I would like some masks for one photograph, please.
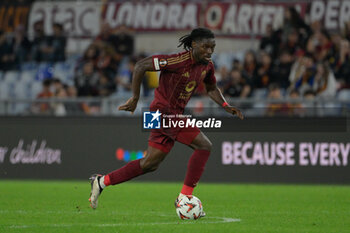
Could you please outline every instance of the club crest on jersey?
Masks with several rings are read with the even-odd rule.
[[[203,79],[206,75],[206,70],[204,70],[201,74],[201,79]]]
[[[187,78],[189,78],[190,77],[189,72],[186,72],[181,75]]]
[[[167,66],[168,63],[166,59],[160,59],[159,62],[159,66],[163,68],[163,67]]]

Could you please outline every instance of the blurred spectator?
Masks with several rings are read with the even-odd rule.
[[[223,87],[225,87],[225,86],[229,81],[229,75],[230,75],[226,66],[222,66],[216,73],[215,75],[217,79],[217,84],[218,86],[221,90],[223,93]],[[237,68],[232,68],[235,69]]]
[[[117,53],[122,55],[125,56],[129,56],[133,55],[134,51],[134,39],[133,35],[131,35],[128,29],[125,25],[121,25],[118,30],[116,36],[116,41],[113,43],[116,45],[115,48]]]
[[[51,62],[64,61],[65,59],[66,37],[63,31],[63,25],[56,22],[53,26],[53,30],[54,32],[52,36],[46,36],[44,32],[44,25],[43,21],[39,21],[34,24],[34,38],[33,42],[32,55],[35,61],[40,62]]]
[[[311,22],[310,26],[311,30],[311,34],[309,35],[321,32],[321,29],[322,31],[324,27],[323,26],[322,22],[320,20],[316,20],[312,22]]]
[[[266,115],[269,116],[282,116],[289,115],[289,111],[290,111],[288,104],[284,102],[278,102],[279,100],[283,100],[283,96],[280,87],[277,85],[279,84],[271,83],[268,89],[268,99],[272,100],[273,102],[269,104],[268,105],[266,109]]]
[[[31,44],[29,40],[26,35],[24,26],[22,25],[18,25],[15,30],[14,37],[14,51],[16,59],[16,63],[19,64],[21,64],[29,60],[29,56],[31,47]]]
[[[37,98],[49,98],[53,96],[52,87],[51,89],[52,80],[48,79],[44,79],[46,80],[43,80],[42,85],[42,90],[37,96]]]
[[[101,28],[100,33],[96,38],[94,42],[95,45],[98,46],[99,50],[101,50],[106,47],[112,47],[113,53],[113,59],[118,63],[121,61],[122,57],[122,55],[116,52],[118,48],[118,40],[116,35],[112,34],[112,30],[108,22],[102,22],[101,24]]]
[[[51,53],[51,49],[49,49],[49,38],[45,35],[44,30],[44,22],[42,21],[38,21],[33,25],[34,29],[34,38],[32,42],[32,49],[31,51],[32,55],[32,59],[33,59],[38,62],[47,61],[49,61],[50,55],[49,57],[48,53]]]
[[[345,23],[344,28],[342,34],[342,35],[344,38],[345,39],[349,41],[350,41],[350,20],[346,22]]]
[[[89,62],[85,63],[82,70],[77,72],[76,76],[75,77],[75,85],[78,91],[78,96],[94,96],[98,95],[98,92],[96,87],[99,79],[98,74],[94,69],[93,64],[92,62]]]
[[[229,74],[227,67],[224,65],[225,66],[221,66],[217,71],[216,69],[215,75],[217,82],[220,82],[222,80],[228,79],[227,78]]]
[[[294,89],[290,91],[289,96],[290,99],[299,99],[300,97],[300,95],[298,91]]]
[[[242,75],[245,80],[246,84],[250,85],[251,89],[253,86],[254,80],[258,79],[257,78],[257,60],[254,52],[250,50],[245,53],[245,55],[243,65]]]
[[[315,59],[318,61],[323,61],[327,59],[331,54],[332,42],[329,34],[326,30],[322,30],[322,31],[314,33],[309,39],[307,43],[307,52],[313,54]]]
[[[100,33],[95,39],[96,44],[99,44],[100,42],[105,43],[107,43],[111,45],[116,49],[116,42],[115,35],[112,34],[112,30],[108,22],[102,22],[101,25],[100,29]]]
[[[291,83],[291,87],[292,89],[296,89],[302,94],[303,94],[305,90],[309,89],[313,86],[315,73],[316,73],[316,69],[314,61],[312,54],[306,54],[305,56],[301,58],[294,64],[289,78]]]
[[[59,23],[55,23],[53,26],[53,32],[54,30],[53,37],[52,35],[49,39],[50,41],[50,45],[48,49],[50,51],[51,51],[50,57],[50,61],[52,62],[65,61],[65,52],[67,40],[66,36],[64,34],[63,25]]]
[[[312,89],[316,94],[317,96],[328,97],[334,97],[336,93],[336,81],[333,73],[330,69],[326,63],[320,63],[318,64],[317,65],[316,72],[314,80],[312,87]]]
[[[281,46],[280,50],[287,50],[290,54],[294,55],[295,54],[299,51],[302,50],[302,46],[298,31],[296,29],[292,28],[291,28],[287,36],[286,40]]]
[[[250,85],[248,85],[242,77],[241,73],[239,70],[235,69],[233,69],[230,74],[229,80],[228,81],[223,88],[223,92],[225,96],[232,97],[240,97],[242,98],[247,97],[250,93],[251,89]]]
[[[119,61],[115,60],[115,52],[111,45],[107,44],[105,44],[100,48],[99,55],[97,58],[97,61],[96,66],[97,70],[104,73],[109,79],[113,79],[115,77],[118,65],[119,65]]]
[[[292,65],[294,60],[292,55],[287,50],[283,50],[280,55],[273,67],[272,70],[272,78],[271,82],[275,82],[276,83],[281,87],[285,89],[287,89],[288,88],[290,84],[289,79],[289,73],[290,75]]]
[[[98,47],[94,44],[90,44],[88,48],[85,51],[82,57],[78,62],[78,68],[82,68],[83,65],[88,62],[92,62],[96,68],[97,59],[99,55],[99,51]]]
[[[315,96],[315,92],[312,90],[306,90],[303,94],[303,98],[306,100],[314,100],[316,95]]]
[[[277,53],[277,48],[280,43],[280,39],[276,32],[273,31],[273,27],[272,24],[268,24],[266,27],[265,31],[265,35],[261,38],[260,43],[260,50],[262,50],[271,55],[273,58],[276,57]]]
[[[267,88],[272,80],[273,80],[272,67],[272,61],[271,57],[268,53],[264,52],[262,52],[261,55],[261,62],[259,65],[257,72],[257,77],[254,81],[254,87],[257,88]]]
[[[110,78],[105,73],[101,72],[100,71],[99,78],[97,85],[97,91],[99,96],[108,96],[114,92],[116,88],[114,82],[112,82]]]
[[[9,70],[14,69],[16,68],[16,64],[15,60],[16,56],[15,54],[14,47],[15,42],[13,37],[11,33],[2,33],[0,36],[0,70]]]
[[[25,34],[24,28],[22,25],[18,25],[13,33],[0,33],[0,70],[7,70],[18,69],[20,64],[21,64],[29,59],[29,54],[31,46],[30,42]]]
[[[57,90],[54,97],[56,98],[56,101],[51,104],[52,109],[55,116],[64,116],[68,113],[67,112],[64,101],[63,103],[58,100],[62,99],[66,99],[67,97],[67,93],[65,88],[61,88]]]
[[[303,112],[304,116],[314,116],[317,111],[317,106],[314,100],[316,96],[315,92],[314,91],[310,89],[311,90],[306,90],[303,94]]]
[[[76,98],[77,96],[77,90],[75,86],[68,86],[66,90],[67,92],[67,96],[71,98]]]
[[[241,71],[243,70],[243,66],[240,61],[239,59],[235,58],[236,59],[233,59],[232,63],[232,67],[231,71],[233,69],[237,69]]]
[[[288,38],[292,31],[296,30],[299,40],[301,44],[305,44],[307,39],[311,33],[311,28],[305,22],[297,11],[293,6],[286,8],[284,12],[284,23],[282,29],[282,43],[285,43],[288,39]]]
[[[339,53],[337,63],[334,69],[335,71],[335,75],[340,84],[340,88],[350,88],[350,45],[348,40],[341,40],[340,45]]]
[[[52,82],[52,80],[50,79],[46,79],[42,81],[42,91],[38,94],[36,98],[39,99],[44,99],[53,97],[54,94],[53,94],[51,86]],[[43,114],[48,114],[51,112],[50,105],[46,103],[39,103],[35,104],[31,107],[31,111],[34,113]]]
[[[299,92],[296,90],[294,89],[290,91],[288,98],[290,101],[288,104],[289,111],[289,115],[293,116],[297,115],[298,116],[302,116],[304,113],[303,105],[301,103],[301,98]]]
[[[132,81],[132,77],[135,65],[138,59],[142,59],[142,57],[138,58],[131,58],[128,63],[127,69],[122,70],[118,76],[116,78],[116,82],[118,87],[118,91],[124,92],[128,92],[131,91],[132,85],[131,87]],[[155,78],[158,79],[158,77],[155,77],[153,73],[146,72],[146,74],[142,81],[142,92],[143,96],[148,96],[151,88],[155,88],[157,85],[154,80]]]
[[[282,95],[280,87],[275,83],[273,83],[269,85],[268,90],[268,98],[274,100],[281,100],[283,97],[283,95]]]
[[[135,58],[131,58],[128,63],[128,65],[126,69],[122,70],[118,76],[116,77],[116,81],[118,88],[119,91],[131,91],[132,76],[134,68],[136,63],[136,59]]]
[[[75,115],[88,114],[89,112],[89,107],[86,103],[76,102],[72,101],[72,102],[69,101],[64,103],[65,108],[67,113],[67,115]],[[77,98],[77,89],[74,87],[76,86],[69,86],[64,89],[66,89],[67,97],[73,100]]]
[[[59,90],[63,88],[64,88],[64,84],[60,81],[60,79],[54,77],[52,80],[52,91],[55,93]]]

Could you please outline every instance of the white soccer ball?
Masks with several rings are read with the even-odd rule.
[[[176,204],[176,212],[179,218],[183,220],[195,220],[199,219],[203,210],[203,207],[201,202],[197,197],[188,195],[180,198]]]

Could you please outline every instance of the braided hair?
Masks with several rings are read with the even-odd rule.
[[[195,41],[199,39],[208,38],[215,38],[215,37],[212,31],[208,29],[204,28],[197,28],[193,30],[192,31],[191,33],[181,37],[179,40],[179,44],[178,47],[184,46],[183,47],[184,49],[188,51],[189,50],[192,48],[192,41]]]

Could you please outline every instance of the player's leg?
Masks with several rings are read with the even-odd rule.
[[[209,157],[212,146],[212,144],[208,138],[203,133],[196,128],[192,133],[188,132],[180,133],[179,136],[178,141],[187,145],[194,149],[194,151],[190,158],[188,163],[186,175],[183,187],[180,194],[188,195],[192,195],[193,190],[197,184],[204,170],[207,161]],[[193,138],[194,135],[196,135],[194,139]],[[197,129],[198,130],[197,134],[196,133]],[[192,141],[190,140],[192,136]]]
[[[194,189],[200,179],[205,167],[205,165],[209,157],[212,146],[212,144],[208,138],[198,129],[194,128],[195,129],[188,130],[180,133],[177,140],[182,143],[190,146],[194,151],[188,163],[186,175],[183,187],[178,197],[175,201],[175,207],[177,206],[178,202],[184,195],[189,196],[187,195],[192,195]],[[204,211],[200,212],[200,217],[204,217],[206,215]]]
[[[159,166],[166,156],[167,152],[161,150],[151,146],[149,146],[147,150],[147,154],[144,158],[132,161],[127,164],[121,168],[114,171],[104,176],[100,175],[94,175],[90,178],[91,180],[91,192],[89,200],[92,208],[96,208],[98,204],[98,198],[101,193],[105,187],[111,185],[115,185],[124,182],[141,175],[150,172],[155,171]]]

